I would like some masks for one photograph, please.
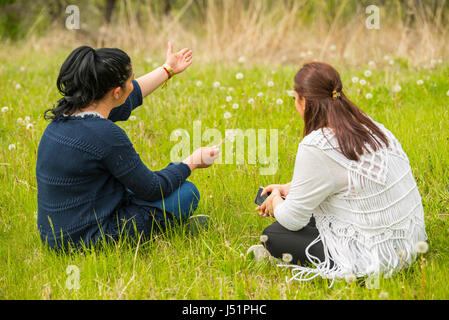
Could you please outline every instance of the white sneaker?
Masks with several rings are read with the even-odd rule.
[[[264,246],[260,244],[258,245],[254,245],[248,248],[247,253],[247,255],[253,252],[254,256],[256,261],[260,261],[266,258],[271,258],[271,256],[268,250],[266,250]]]

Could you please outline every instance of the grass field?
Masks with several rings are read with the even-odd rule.
[[[258,186],[273,183],[287,183],[292,177],[294,161],[303,126],[286,91],[292,89],[293,77],[300,65],[244,66],[236,62],[228,65],[194,63],[192,67],[169,82],[167,88],[156,90],[133,114],[136,120],[116,123],[125,130],[145,163],[154,171],[168,165],[170,150],[177,143],[168,139],[175,129],[185,129],[192,135],[194,120],[202,120],[202,128],[217,128],[224,135],[226,129],[279,129],[279,168],[274,175],[260,175],[259,165],[220,164],[204,170],[196,170],[189,179],[197,185],[202,196],[197,213],[211,215],[214,224],[210,230],[195,237],[187,237],[182,227],[159,237],[154,241],[132,246],[126,241],[83,253],[57,255],[42,246],[36,227],[37,203],[35,172],[36,154],[41,135],[47,124],[42,115],[58,98],[55,82],[61,64],[71,49],[61,50],[49,54],[12,48],[0,52],[0,108],[7,106],[0,114],[0,299],[448,299],[449,265],[449,105],[448,62],[435,63],[431,69],[408,68],[406,60],[376,61],[376,66],[345,67],[335,64],[341,73],[346,94],[374,119],[386,125],[397,137],[409,158],[424,204],[429,251],[410,268],[389,279],[381,279],[377,289],[369,289],[361,282],[337,281],[330,290],[328,280],[318,279],[303,283],[284,281],[291,272],[266,262],[256,262],[245,255],[248,246],[258,243],[260,234],[272,221],[257,215],[253,201]],[[136,77],[153,69],[153,63],[163,63],[154,56],[151,62],[142,55],[132,56]],[[80,289],[75,290],[65,287],[68,276],[66,270],[72,264],[79,268]],[[367,84],[353,83],[353,76],[366,80]],[[364,70],[373,71],[371,76],[365,77]],[[401,86],[401,91],[393,92],[393,86]],[[243,79],[235,79],[238,72],[243,73]],[[232,117],[225,119],[224,112],[229,112]],[[231,107],[235,102],[239,105],[238,110]],[[222,88],[212,85],[217,80]],[[232,96],[232,101],[226,101],[226,96]],[[251,97],[255,100],[253,104],[247,102]]]

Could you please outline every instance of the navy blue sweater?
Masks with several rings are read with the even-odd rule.
[[[150,171],[141,160],[124,130],[113,122],[127,120],[133,109],[142,104],[142,93],[137,81],[133,80],[134,89],[124,104],[111,110],[109,117],[105,119],[95,115],[88,115],[84,117],[62,116],[50,122],[44,132],[38,147],[36,170],[38,210],[37,224],[42,240],[51,243],[73,234],[83,234],[106,219],[112,218],[113,213],[120,209],[129,194],[126,188],[130,189],[138,198],[148,201],[156,201],[167,196],[180,186],[191,173],[190,169],[185,163],[170,163],[165,169],[158,171]]]

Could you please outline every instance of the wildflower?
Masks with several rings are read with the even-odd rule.
[[[246,58],[244,56],[240,56],[242,57],[239,57],[238,62],[243,64],[244,63],[246,62]]]
[[[359,82],[359,78],[357,77],[352,77],[352,82],[355,83]]]
[[[368,66],[372,68],[374,68],[376,64],[375,63],[374,61],[369,61]]]
[[[361,79],[359,82],[361,86],[362,85],[363,86],[367,84],[365,83],[367,83],[365,79]]]
[[[356,279],[355,275],[353,274],[348,274],[344,276],[346,277],[345,278],[346,282],[351,283],[355,281]]]
[[[332,44],[334,45],[331,45],[329,49],[331,50],[329,51],[335,51],[336,49],[336,45]]]
[[[264,243],[266,243],[268,240],[268,236],[266,235],[261,235],[260,237],[260,241]]]
[[[15,144],[10,144],[8,147],[9,151],[15,150],[16,148]]]
[[[395,64],[394,63],[394,60],[390,60],[389,63],[391,65]]]
[[[145,60],[147,63],[151,63],[152,62],[152,58],[150,57],[146,57]]]
[[[420,79],[417,81],[417,85],[421,85],[425,82],[424,81]]]
[[[16,85],[16,89],[21,89],[21,85],[19,83],[17,84]]]
[[[31,130],[33,128],[33,124],[29,123],[28,123],[26,127],[27,130]]]
[[[263,92],[259,92],[257,95],[258,97],[262,97],[264,95]],[[449,90],[448,92],[448,97],[449,95]]]
[[[22,124],[23,122],[23,120],[20,116],[17,120],[18,125],[19,124]]]
[[[373,97],[374,96],[370,93],[367,93],[366,95],[366,99],[372,99]]]
[[[272,81],[270,81],[266,84],[270,87],[273,87],[274,86],[274,82]]]
[[[279,98],[279,99],[276,100],[276,104],[280,105],[283,104],[283,100]]]
[[[294,90],[287,90],[286,92],[288,96],[293,97],[294,97]]]
[[[230,112],[225,112],[224,114],[224,118],[227,119],[228,119],[232,116]]]
[[[427,242],[423,241],[420,241],[415,244],[415,248],[416,252],[423,254],[427,252],[428,250],[428,246]]]
[[[223,110],[226,106],[227,105],[222,105],[221,107]]]
[[[31,118],[28,116],[26,116],[24,120],[27,124],[28,123],[31,121]]]
[[[292,255],[288,253],[283,253],[282,256],[282,260],[287,263],[290,263],[293,259]]]
[[[446,95],[449,96],[449,91],[448,92],[447,90]]]
[[[248,101],[249,104],[252,104],[256,101],[252,98],[250,98]]]
[[[232,105],[233,110],[234,109],[238,109],[239,108],[239,104],[235,103]]]
[[[131,121],[135,121],[136,120],[136,116],[132,115],[129,117],[130,122]]]
[[[5,106],[3,107],[2,107],[1,111],[4,113],[8,111],[10,109],[6,106]]]
[[[382,299],[387,299],[389,295],[388,292],[383,291],[379,293],[379,298]]]
[[[235,89],[233,87],[229,87],[228,90],[229,91],[233,91]]]
[[[369,70],[366,70],[364,73],[364,74],[366,77],[370,77],[372,74],[373,73]]]
[[[227,103],[228,102],[232,101],[232,96],[227,96],[226,99]]]
[[[202,86],[202,80],[201,82],[200,80],[196,82],[196,85],[199,86],[197,87]]]
[[[402,89],[403,88],[399,85],[395,85],[394,87],[393,85],[392,91],[395,93],[400,92]]]
[[[216,88],[220,87],[220,82],[216,81],[213,83],[214,88],[215,87]]]
[[[243,73],[239,73],[241,72],[237,73],[235,77],[237,78],[235,79],[243,79],[244,76]]]
[[[21,66],[20,69],[21,72],[24,72],[25,71],[25,67],[23,66]]]

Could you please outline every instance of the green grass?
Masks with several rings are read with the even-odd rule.
[[[217,128],[224,135],[226,128],[279,129],[279,169],[274,175],[266,176],[260,174],[258,165],[219,164],[207,169],[195,171],[189,179],[198,186],[202,197],[197,213],[211,215],[214,221],[212,229],[195,237],[187,237],[182,227],[152,241],[133,246],[127,241],[82,253],[58,255],[44,248],[40,241],[36,225],[37,202],[35,172],[36,153],[40,138],[47,124],[42,117],[43,111],[51,106],[58,98],[55,82],[61,64],[70,50],[48,53],[12,51],[0,53],[0,108],[7,105],[10,110],[0,115],[0,299],[299,299],[378,299],[388,293],[388,299],[448,299],[449,223],[449,129],[448,64],[440,64],[434,69],[407,69],[406,64],[383,65],[381,60],[365,86],[350,82],[353,75],[361,78],[368,67],[350,68],[336,65],[341,73],[346,94],[368,114],[391,130],[399,140],[408,156],[422,197],[430,249],[427,254],[410,268],[389,279],[381,279],[378,289],[369,289],[361,282],[349,284],[338,280],[330,290],[328,280],[318,279],[303,283],[284,281],[291,272],[266,262],[255,262],[245,256],[248,246],[258,243],[260,232],[273,221],[255,214],[253,200],[258,187],[272,183],[287,183],[292,177],[294,161],[303,126],[302,122],[286,92],[291,89],[297,66],[264,66],[243,68],[239,65],[211,65],[196,63],[189,70],[170,81],[167,88],[158,90],[144,100],[144,104],[133,113],[138,120],[117,123],[125,130],[145,163],[153,170],[163,169],[169,162],[170,149],[177,143],[168,139],[175,129],[182,128],[193,134],[193,121],[202,120],[202,129]],[[80,289],[75,290],[66,289],[66,269],[70,264],[79,267]],[[139,56],[132,56],[136,76],[152,70],[152,66]],[[33,127],[28,130],[16,118],[30,116]],[[227,88],[234,87],[233,92],[212,87],[215,80]],[[393,95],[391,88],[398,82],[403,90]],[[233,114],[228,120],[222,116],[226,110]],[[242,81],[235,78],[237,71],[244,74]],[[257,101],[252,105],[246,103],[250,97]],[[274,104],[279,97],[285,102],[281,105]],[[228,94],[234,98],[229,104],[225,99]],[[239,110],[232,109],[232,103],[239,103]],[[367,92],[374,94],[372,99],[364,98]],[[7,149],[10,144],[16,144],[16,150]],[[425,81],[420,87],[416,82],[419,78]],[[273,88],[266,85],[271,79],[274,83]],[[263,97],[256,97],[258,92],[264,92]]]

